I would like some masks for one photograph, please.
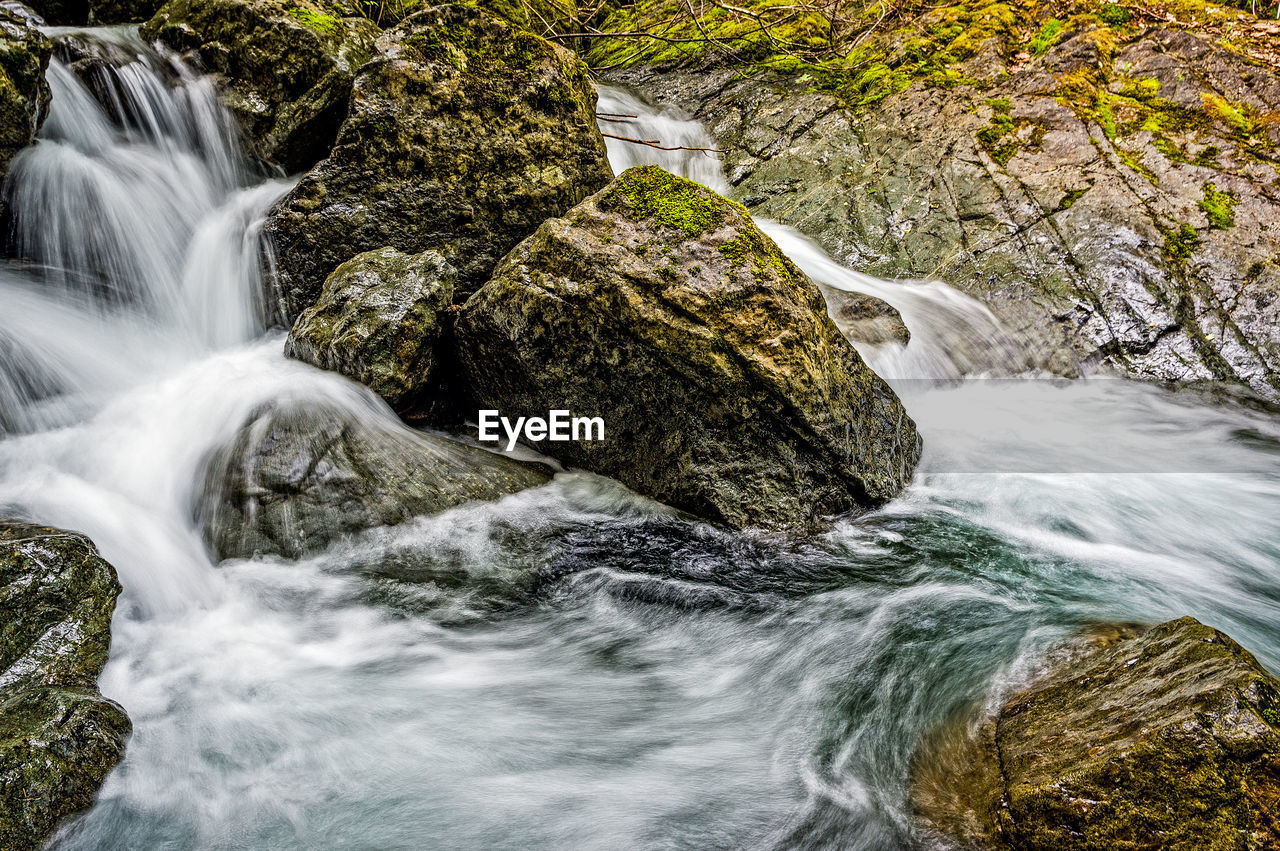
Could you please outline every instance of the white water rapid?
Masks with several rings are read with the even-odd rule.
[[[120,31],[96,31],[135,59],[110,74],[105,107],[65,66],[52,66],[53,112],[37,145],[21,155],[6,186],[26,263],[0,269],[0,501],[2,513],[87,532],[119,571],[124,586],[102,690],[128,710],[136,732],[95,807],[56,837],[58,849],[405,848],[886,848],[926,846],[905,802],[909,761],[924,732],[1018,680],[1048,644],[1091,622],[1195,616],[1230,633],[1275,670],[1280,652],[1280,420],[1273,414],[1124,382],[923,381],[1002,369],[953,356],[960,348],[1003,351],[999,330],[983,308],[940,284],[880,282],[841,268],[803,237],[772,224],[767,230],[810,275],[834,287],[868,291],[899,307],[914,336],[910,346],[865,353],[900,388],[928,446],[916,483],[892,504],[806,543],[734,534],[689,521],[590,474],[566,473],[536,490],[361,535],[311,559],[210,563],[196,524],[202,465],[262,403],[320,399],[354,416],[401,428],[373,395],[342,378],[284,359],[280,333],[265,330],[257,252],[259,221],[288,184],[255,172],[207,84]],[[601,110],[639,114],[644,138],[706,140],[700,127],[608,90]],[[715,159],[610,144],[616,168],[643,158],[726,191]]]

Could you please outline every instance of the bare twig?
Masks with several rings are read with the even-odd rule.
[[[659,140],[646,140],[602,132],[601,135],[607,137],[631,143],[639,144],[666,151],[686,150],[713,153],[726,153],[727,149],[678,145],[672,146],[663,146]]]

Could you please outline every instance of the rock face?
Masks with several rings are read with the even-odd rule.
[[[23,523],[0,523],[0,847],[18,849],[39,847],[63,819],[89,807],[106,775],[120,761],[132,726],[122,708],[97,692],[97,678],[108,657],[111,617],[120,588],[113,568],[99,557],[92,543],[82,535]]]
[[[992,41],[978,62],[952,73],[967,83],[942,88],[921,82],[855,111],[804,83],[735,81],[735,72],[656,74],[642,69],[621,75],[664,100],[700,114],[728,153],[725,168],[738,196],[753,212],[788,223],[816,238],[839,260],[880,277],[939,278],[986,302],[1012,332],[1033,342],[1044,367],[1068,376],[1097,367],[1149,380],[1234,380],[1272,398],[1280,397],[1280,236],[1274,225],[1280,215],[1274,163],[1280,138],[1280,73],[1223,48],[1216,37],[1173,28],[1107,27],[1099,22],[1065,26],[1043,55],[1033,56],[1024,47]],[[1232,10],[1227,16],[1241,33],[1253,20]]]
[[[328,6],[305,0],[170,0],[141,28],[144,38],[161,41],[178,52],[195,54],[201,67],[214,74],[223,101],[237,119],[256,155],[293,173],[308,168],[326,155],[347,112],[355,70],[369,57],[378,27],[361,17],[340,17]]]
[[[51,95],[44,74],[52,53],[52,43],[23,18],[10,10],[0,9],[0,181],[5,176],[10,163],[20,150],[32,144],[47,114]]]
[[[1231,638],[1186,616],[1109,646],[1076,653],[1055,665],[1028,690],[1005,703],[993,725],[988,724],[980,756],[967,762],[968,780],[981,773],[971,767],[984,765],[993,785],[972,787],[987,799],[966,802],[983,817],[969,820],[977,828],[960,837],[973,846],[1037,849],[1270,848],[1280,845],[1280,683]]]
[[[377,55],[357,76],[351,110],[330,157],[310,171],[272,213],[264,230],[274,245],[283,316],[288,322],[316,300],[330,271],[358,253],[387,246],[412,254],[454,243],[459,291],[467,295],[482,283],[499,259],[547,218],[558,215],[604,185],[611,175],[594,116],[595,96],[575,55],[476,8],[443,5],[410,17],[378,38]]]
[[[545,450],[564,461],[614,478],[643,494],[703,517],[737,527],[803,528],[819,518],[885,502],[907,484],[921,448],[915,427],[888,386],[869,370],[828,317],[819,291],[752,222],[743,208],[698,185],[651,166],[630,170],[562,218],[548,221],[504,259],[491,280],[464,304],[456,327],[462,365],[480,403],[507,416],[546,416],[550,408],[605,418],[605,441],[547,442]]]
[[[205,509],[206,539],[217,558],[245,558],[257,555],[279,555],[293,559],[324,548],[337,539],[376,526],[393,525],[419,515],[436,513],[471,500],[490,500],[547,482],[551,472],[543,466],[520,462],[435,435],[374,426],[354,421],[336,411],[314,408],[266,411],[246,426],[234,444],[211,461],[206,475],[212,500]]]
[[[286,354],[324,369],[335,370],[369,387],[397,409],[409,404],[428,387],[441,355],[436,349],[444,330],[444,311],[452,302],[455,271],[438,251],[409,256],[389,247],[361,254],[338,267],[329,277],[318,302],[303,312],[294,326],[286,344]]]

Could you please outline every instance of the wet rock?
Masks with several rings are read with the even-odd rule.
[[[1280,110],[1280,75],[1201,36],[1175,29],[1152,28],[1125,35],[1080,25],[1040,57],[1014,60],[1011,52],[987,55],[993,69],[985,86],[932,87],[923,82],[854,112],[833,98],[784,79],[735,80],[734,72],[664,73],[635,69],[618,77],[702,117],[728,153],[725,173],[754,212],[804,230],[844,263],[884,278],[938,278],[987,303],[1011,333],[1030,342],[1039,367],[1068,376],[1099,369],[1151,380],[1238,382],[1270,398],[1280,397],[1280,242],[1275,165],[1280,126],[1266,118]]]
[[[1276,847],[1280,840],[1280,683],[1231,638],[1186,616],[1133,636],[1071,647],[1029,689],[1006,701],[996,718],[981,728],[971,749],[958,749],[952,777],[931,787],[956,790],[954,797],[924,796],[924,816],[969,846],[1038,849],[1169,848],[1235,849]],[[919,776],[915,796],[921,804]]]
[[[649,497],[734,527],[806,528],[822,517],[880,504],[898,493],[909,479],[921,447],[913,424],[890,389],[867,367],[829,319],[820,292],[753,224],[745,209],[694,183],[653,167],[630,169],[605,190],[543,226],[506,256],[491,280],[463,305],[456,328],[460,359],[478,402],[512,419],[560,409],[605,419],[605,439],[538,444],[562,461],[608,476]]]
[[[346,115],[356,69],[368,58],[379,29],[363,17],[343,17],[330,6],[303,0],[170,0],[141,28],[144,38],[161,41],[177,52],[193,54],[203,68],[213,74],[224,103],[235,116],[257,156],[293,172],[308,168],[327,154]]]
[[[329,273],[355,254],[386,246],[411,254],[456,244],[450,259],[459,271],[458,290],[464,295],[474,291],[508,250],[546,219],[558,215],[604,185],[611,178],[603,142],[594,120],[595,95],[576,56],[488,13],[464,6],[442,6],[414,15],[379,37],[376,58],[362,69],[356,81],[352,109],[330,157],[312,169],[272,213],[264,230],[274,245],[282,314],[288,322],[316,300]]]
[[[120,761],[132,726],[122,708],[97,692],[97,678],[108,657],[111,615],[120,589],[113,567],[100,558],[92,543],[80,534],[22,523],[0,522],[0,848],[37,848],[64,819],[89,807],[106,775]]]
[[[7,9],[0,9],[0,181],[4,177],[10,163],[20,150],[32,144],[47,114],[51,95],[45,76],[53,45],[27,19]]]
[[[820,285],[829,313],[839,329],[850,341],[878,345],[892,343],[905,346],[910,341],[910,333],[899,312],[883,300],[866,294],[846,291]]]
[[[218,559],[273,555],[295,558],[323,549],[341,537],[379,526],[393,525],[417,516],[436,513],[472,500],[490,500],[547,482],[551,473],[545,466],[521,462],[433,434],[410,431],[394,424],[369,423],[319,406],[265,411],[244,427],[234,444],[213,458],[206,473],[208,501],[203,512],[206,540]]]
[[[452,303],[455,272],[439,252],[429,251],[419,255],[406,255],[390,247],[360,254],[338,267],[329,277],[319,300],[298,318],[286,343],[286,354],[324,369],[335,370],[369,387],[395,408],[403,408],[428,388],[441,356],[437,350],[444,328],[444,310]]]

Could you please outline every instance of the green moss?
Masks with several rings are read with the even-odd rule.
[[[990,124],[976,134],[978,144],[1003,168],[1013,156],[1024,150],[1038,148],[1047,130],[1047,126],[1040,120],[1012,117],[1006,113],[996,110]]]
[[[1063,28],[1063,22],[1056,18],[1051,18],[1046,21],[1038,34],[1029,42],[1028,49],[1035,57],[1041,55],[1057,42]]]
[[[338,16],[304,7],[292,7],[287,11],[290,16],[306,27],[320,34],[331,38],[339,36],[343,29],[343,22]]]
[[[1103,5],[1098,12],[1098,18],[1105,23],[1112,25],[1121,25],[1129,23],[1132,19],[1132,16],[1128,10],[1121,6],[1107,3]]]
[[[655,166],[644,166],[626,170],[599,202],[602,209],[629,213],[636,220],[653,219],[661,225],[679,230],[687,237],[696,237],[718,228],[724,223],[727,210],[733,203],[688,180],[671,174]]]
[[[1122,148],[1115,149],[1118,158],[1127,166],[1141,175],[1154,185],[1158,185],[1158,179],[1154,172],[1146,166],[1138,155]]]
[[[1228,229],[1234,225],[1234,208],[1239,201],[1230,191],[1219,191],[1213,182],[1204,183],[1203,192],[1203,197],[1199,204],[1200,209],[1205,213],[1211,228],[1218,229]]]
[[[1194,228],[1184,223],[1179,225],[1177,229],[1169,228],[1157,225],[1165,239],[1164,252],[1166,257],[1177,263],[1185,262],[1200,244],[1200,239]]]

